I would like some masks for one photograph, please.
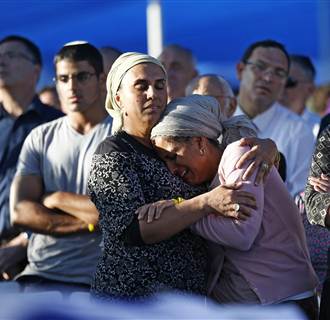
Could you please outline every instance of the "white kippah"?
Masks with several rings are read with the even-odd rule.
[[[64,45],[63,47],[70,46],[85,44],[88,44],[88,42],[83,40],[79,40],[75,41],[72,41],[65,44]]]

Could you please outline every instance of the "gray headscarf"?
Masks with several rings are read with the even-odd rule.
[[[225,120],[221,113],[219,104],[217,100],[211,96],[191,95],[186,97],[174,99],[168,104],[160,121],[152,130],[151,135],[152,140],[157,136],[180,137],[192,137],[203,136],[214,140],[218,140],[224,147],[242,137],[252,136],[256,136],[256,129],[252,122],[245,116],[238,116]]]
[[[143,63],[152,63],[158,65],[163,71],[167,78],[167,74],[165,69],[161,62],[154,58],[148,55],[140,53],[134,52],[128,52],[119,56],[115,61],[112,66],[107,77],[106,88],[107,86],[107,95],[106,100],[105,107],[108,112],[113,118],[112,133],[119,131],[123,125],[122,111],[120,107],[115,99],[115,97],[120,87],[122,80],[126,74],[128,70],[137,65]]]

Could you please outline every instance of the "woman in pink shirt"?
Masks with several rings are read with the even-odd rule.
[[[241,190],[253,193],[257,201],[257,207],[248,219],[242,220],[219,217],[209,214],[191,226],[192,230],[209,240],[211,256],[210,266],[209,295],[221,303],[254,303],[263,305],[294,301],[302,307],[311,319],[316,319],[317,310],[314,292],[317,285],[317,279],[310,261],[303,225],[296,206],[280,177],[275,167],[272,167],[264,184],[255,185],[255,175],[243,182]],[[172,173],[180,177],[186,182],[193,185],[208,183],[210,189],[220,185],[236,183],[242,180],[242,175],[248,166],[238,169],[236,165],[239,159],[249,148],[240,146],[238,140],[242,135],[242,128],[248,125],[250,134],[253,130],[248,121],[241,127],[237,124],[242,118],[223,121],[218,103],[213,97],[194,95],[173,100],[167,107],[161,121],[153,128],[151,136],[157,151]],[[160,201],[159,206],[146,207],[140,211],[140,218],[147,214],[158,219],[168,203]],[[157,237],[143,240],[147,243],[158,241]],[[237,205],[237,215],[243,209]]]

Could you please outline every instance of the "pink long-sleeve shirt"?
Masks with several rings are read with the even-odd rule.
[[[279,175],[276,169],[272,168],[264,184],[254,186],[255,173],[249,180],[244,182],[241,190],[253,193],[257,202],[257,210],[253,210],[251,217],[238,223],[231,219],[210,215],[202,219],[194,225],[193,229],[205,238],[218,244],[216,250],[212,249],[209,292],[219,285],[218,279],[222,268],[223,254],[233,264],[259,299],[261,304],[276,303],[288,297],[294,296],[314,289],[317,285],[318,281],[310,261],[303,224],[296,206]],[[211,185],[211,189],[218,185],[233,183],[241,180],[241,176],[248,165],[240,169],[235,168],[237,161],[249,148],[239,146],[239,141],[229,145],[224,152],[218,168],[218,172]]]

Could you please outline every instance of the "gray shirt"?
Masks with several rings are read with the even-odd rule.
[[[109,116],[101,123],[96,126],[88,133],[83,135],[74,130],[70,125],[67,116],[38,127],[31,131],[24,144],[20,156],[16,175],[36,175],[42,177],[45,193],[59,191],[87,194],[87,183],[92,157],[99,143],[107,137],[111,131],[112,120]],[[101,236],[98,232],[82,234],[74,234],[63,237],[38,234],[32,234],[28,247],[28,265],[21,275],[37,275],[53,280],[76,283],[83,283],[90,284],[100,252],[100,245]]]

